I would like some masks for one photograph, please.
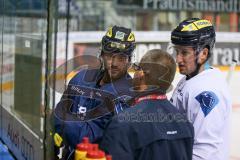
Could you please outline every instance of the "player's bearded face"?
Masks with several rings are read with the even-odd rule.
[[[129,66],[129,57],[123,54],[118,53],[114,54],[110,53],[104,54],[103,52],[102,58],[103,56],[104,65],[107,70],[108,73],[112,81],[119,79],[125,75]]]
[[[179,71],[180,73],[184,75],[188,75],[195,71],[196,67],[196,52],[194,48],[186,46],[176,46],[174,47],[176,54],[176,61],[178,65]]]

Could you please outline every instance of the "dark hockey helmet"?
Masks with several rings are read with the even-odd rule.
[[[215,42],[215,30],[213,26],[210,21],[202,19],[196,18],[192,18],[183,21],[172,31],[171,36],[171,40],[172,44],[177,45],[187,46],[191,46],[198,50],[199,51],[203,49],[204,48],[208,48],[209,50],[209,57],[212,55],[213,49]]]
[[[108,53],[119,53],[124,54],[130,57],[131,57],[136,46],[135,41],[135,36],[131,30],[131,29],[123,27],[118,26],[114,26],[109,28],[106,34],[102,39],[101,44],[101,52]]]

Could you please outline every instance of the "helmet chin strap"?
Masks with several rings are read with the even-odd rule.
[[[197,61],[196,64],[196,68],[193,72],[188,75],[187,76],[187,80],[189,80],[190,79],[198,74],[201,66],[201,63],[200,65]]]
[[[198,60],[199,56],[198,58],[200,51],[200,49],[197,49],[196,54],[197,55],[195,60],[196,68],[193,72],[188,75],[185,76],[187,76],[187,80],[188,80],[197,75],[198,74],[200,69],[202,65],[205,64],[204,70],[211,68],[210,67],[208,63],[207,64],[207,59],[202,63],[204,64],[202,64],[198,63]]]
[[[196,52],[196,56],[197,54],[195,61],[196,66],[195,70],[191,73],[185,76],[187,76],[186,80],[187,79],[188,80],[197,75],[199,72],[201,66],[202,65],[198,63],[198,58],[200,51],[199,47]]]
[[[103,71],[101,72],[105,71],[105,66],[104,61],[102,57],[102,52],[104,51],[100,50],[98,54],[98,58],[100,62],[100,64],[101,64],[99,69],[101,70],[99,71]]]

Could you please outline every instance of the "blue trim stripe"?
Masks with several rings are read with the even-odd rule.
[[[14,159],[10,153],[9,152],[7,148],[5,148],[7,147],[3,145],[1,141],[0,142],[0,160],[14,160]]]

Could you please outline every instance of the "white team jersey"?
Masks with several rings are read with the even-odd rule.
[[[171,101],[176,107],[182,110],[186,111],[189,121],[193,124],[195,132],[194,144],[193,149],[193,160],[228,160],[229,154],[229,128],[230,116],[232,105],[228,87],[225,79],[222,74],[220,70],[213,68],[202,72],[190,79],[186,81],[186,77],[182,78],[178,84],[172,96]]]

